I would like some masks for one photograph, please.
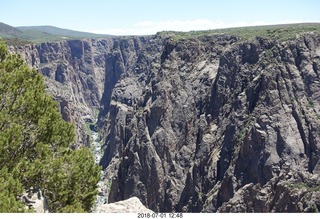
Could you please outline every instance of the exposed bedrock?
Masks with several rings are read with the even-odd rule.
[[[320,35],[310,33],[284,42],[261,38],[243,41],[234,36],[224,35],[201,36],[183,39],[161,36],[113,38],[97,40],[78,40],[30,45],[19,49],[27,61],[46,76],[47,88],[60,103],[63,118],[76,124],[78,144],[88,145],[83,124],[98,116],[98,122],[95,127],[100,133],[104,143],[104,155],[100,162],[109,177],[110,185],[109,202],[121,201],[135,196],[147,207],[157,212],[283,212],[320,211],[319,151],[320,147]]]

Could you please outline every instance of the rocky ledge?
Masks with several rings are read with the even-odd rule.
[[[154,213],[151,210],[146,208],[140,201],[137,197],[133,197],[126,200],[121,201],[109,204],[105,204],[101,206],[100,206],[93,212],[96,213]]]

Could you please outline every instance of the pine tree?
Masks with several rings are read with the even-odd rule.
[[[14,175],[9,173],[7,168],[1,168],[0,171],[0,213],[9,212],[25,212],[26,210],[22,202],[16,199],[16,195],[21,194],[22,194],[23,190],[22,184],[16,179],[12,176]]]
[[[21,196],[23,190],[32,187],[37,187],[42,189],[48,198],[50,212],[89,212],[95,200],[100,173],[100,169],[94,162],[94,157],[86,147],[75,151],[70,149],[74,139],[74,127],[63,120],[58,110],[57,104],[45,91],[45,86],[42,75],[29,68],[20,56],[16,54],[9,54],[4,43],[0,41],[0,184],[0,196],[3,200],[0,205],[0,212],[23,212],[20,201],[17,197]]]

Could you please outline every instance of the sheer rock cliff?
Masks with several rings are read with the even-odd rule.
[[[307,212],[320,211],[320,159],[320,36],[314,32],[284,41],[259,37],[245,41],[235,36],[223,34],[181,38],[159,35],[144,37],[121,37],[93,40],[76,40],[32,45],[16,48],[28,62],[46,76],[47,90],[59,101],[62,115],[65,120],[75,123],[77,132],[77,145],[89,145],[89,139],[85,131],[85,122],[91,122],[98,115],[98,121],[94,128],[99,131],[104,144],[104,154],[100,163],[105,170],[110,184],[109,202],[116,202],[136,196],[146,206],[156,212]]]
[[[47,90],[59,103],[60,111],[64,119],[75,124],[75,128],[77,133],[77,137],[75,147],[83,145],[90,146],[90,140],[88,131],[86,130],[90,124],[99,112],[100,102],[104,87],[105,71],[105,57],[109,52],[112,46],[112,40],[106,39],[102,41],[90,40],[75,40],[56,42],[51,42],[32,45],[28,45],[10,49],[19,52],[29,65],[35,68],[45,76],[45,81],[47,86]]]

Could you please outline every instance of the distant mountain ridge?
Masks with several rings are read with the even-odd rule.
[[[21,34],[22,34],[22,30],[21,32],[20,30],[16,28],[1,22],[0,23],[0,36],[2,37],[17,36]]]
[[[104,36],[111,36],[109,35],[101,34],[97,34],[86,32],[84,32],[72,30],[60,28],[53,26],[45,25],[47,26],[27,26],[15,27],[19,30],[23,32],[30,31],[37,31],[46,33],[50,34],[55,35],[70,37],[89,37],[94,38]]]
[[[77,31],[50,26],[28,26],[14,27],[4,23],[0,22],[0,37],[6,40],[10,44],[14,44],[20,41],[29,41],[33,43],[35,42],[39,42],[54,41],[66,39],[73,39],[94,38],[102,38],[112,36],[105,34],[97,34],[86,32]]]
[[[114,35],[104,34],[98,34],[87,32],[78,31],[60,28],[58,27],[46,25],[42,26],[25,26],[13,27],[0,21],[0,37],[6,41],[8,45],[24,45],[30,43],[38,43],[72,39],[93,39],[110,37],[114,37]],[[247,39],[253,36],[259,36],[272,37],[287,39],[294,36],[297,34],[305,32],[320,32],[320,23],[297,23],[295,24],[280,24],[270,25],[254,26],[238,27],[215,29],[196,31],[189,31],[185,32],[179,31],[161,31],[156,34],[169,36],[174,35],[176,39],[187,38],[197,36],[217,34],[225,34],[236,35],[244,39]]]

